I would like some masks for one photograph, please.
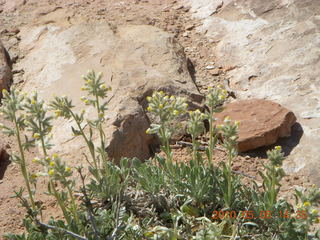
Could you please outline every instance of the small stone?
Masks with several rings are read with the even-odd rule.
[[[213,69],[209,72],[214,76],[218,76],[220,74],[220,70],[218,69]]]
[[[185,29],[187,30],[191,30],[196,26],[194,24],[190,24],[186,26]]]
[[[188,32],[184,32],[183,35],[183,37],[189,37],[189,36]]]
[[[215,66],[211,65],[210,65],[206,66],[207,71],[208,70],[211,70],[215,68]]]
[[[185,7],[182,5],[178,5],[172,8],[175,10],[179,10]]]

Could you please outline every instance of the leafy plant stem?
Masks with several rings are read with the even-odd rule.
[[[25,180],[26,185],[28,193],[32,207],[33,210],[37,209],[36,208],[32,191],[30,185],[30,178],[27,170],[26,165],[25,157],[21,141],[20,132],[17,121],[16,115],[14,112],[14,122],[16,130],[16,134],[18,142],[20,154],[21,154],[21,163],[19,164],[21,168],[22,173]]]

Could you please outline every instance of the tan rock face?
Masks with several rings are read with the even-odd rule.
[[[186,59],[183,49],[170,35],[157,28],[149,26],[124,26],[117,29],[111,29],[105,24],[80,24],[64,27],[50,24],[33,28],[29,27],[21,30],[22,47],[30,50],[24,59],[19,62],[19,68],[24,69],[26,82],[23,90],[29,92],[36,90],[43,99],[50,101],[52,94],[66,95],[72,98],[76,111],[86,108],[79,98],[86,93],[79,91],[84,83],[80,76],[90,69],[103,72],[106,84],[112,86],[108,101],[107,119],[104,129],[108,140],[107,151],[110,157],[118,161],[122,157],[137,157],[144,160],[152,155],[150,149],[157,140],[152,136],[144,133],[149,126],[149,119],[145,111],[147,104],[145,98],[155,90],[162,90],[168,93],[187,97],[190,103],[202,99],[188,72]],[[70,154],[70,159],[77,159],[82,151],[78,149],[85,145],[80,138],[72,138],[71,127],[74,123],[63,120],[57,120],[53,129],[54,142],[55,146],[52,151]],[[91,119],[96,117],[91,108],[87,108],[85,117]]]
[[[3,89],[9,89],[9,86],[12,78],[12,74],[10,64],[10,59],[8,54],[3,46],[1,42],[0,43],[0,91]]]
[[[290,137],[292,125],[296,122],[296,117],[292,112],[278,104],[270,101],[259,99],[252,99],[250,100],[241,100],[228,104],[221,113],[216,114],[216,118],[218,118],[217,124],[223,124],[223,121],[226,116],[230,116],[232,120],[240,121],[239,133],[238,148],[240,152],[251,150],[263,146],[274,144],[279,137]]]

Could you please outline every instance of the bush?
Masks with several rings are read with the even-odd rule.
[[[119,166],[110,161],[105,151],[105,136],[102,125],[104,123],[107,104],[104,100],[110,88],[103,84],[102,75],[91,71],[84,77],[85,84],[82,90],[87,92],[87,96],[81,98],[85,104],[93,106],[96,110],[96,119],[84,120],[84,111],[76,114],[71,100],[67,97],[56,97],[48,106],[35,94],[29,97],[12,88],[10,92],[3,91],[3,104],[1,111],[5,118],[13,122],[14,128],[1,125],[3,131],[16,137],[19,145],[19,154],[12,154],[12,160],[20,166],[25,182],[28,197],[23,196],[26,189],[22,188],[14,194],[28,211],[24,220],[25,234],[5,234],[5,239],[132,239],[310,239],[320,239],[320,231],[312,231],[312,225],[320,220],[316,207],[320,202],[320,191],[315,186],[307,192],[296,191],[296,207],[279,197],[280,182],[284,175],[282,168],[283,154],[280,146],[268,152],[269,163],[264,166],[265,171],[259,173],[263,180],[262,190],[253,180],[253,188],[242,184],[241,177],[232,172],[231,165],[237,155],[237,134],[239,123],[226,118],[223,125],[215,126],[214,113],[220,111],[227,92],[220,87],[210,88],[206,99],[207,111],[202,114],[199,110],[187,112],[188,106],[184,98],[167,96],[162,92],[155,92],[147,98],[149,105],[147,110],[154,115],[156,120],[147,131],[148,134],[157,134],[162,142],[161,148],[165,156],[157,155],[152,159],[142,162],[138,159],[122,159]],[[69,167],[58,154],[49,155],[48,151],[52,146],[49,138],[52,127],[52,111],[59,117],[75,121],[77,128],[72,128],[73,134],[84,139],[91,155],[86,157],[89,168],[89,182],[83,172],[83,167]],[[176,163],[170,144],[170,139],[175,129],[174,120],[181,115],[188,116],[187,132],[192,136],[192,160],[188,163]],[[45,177],[48,182],[48,193],[54,197],[63,214],[63,219],[52,219],[46,223],[41,221],[42,207],[34,198],[39,177]],[[43,165],[43,171],[38,173],[30,173],[27,168],[25,153],[36,144],[41,144],[42,154],[31,161]],[[224,138],[223,144],[228,156],[228,161],[215,166],[212,161],[213,152],[218,140],[218,133]],[[204,119],[209,122],[209,142],[204,155],[200,153],[198,138],[205,132]],[[92,139],[94,131],[98,132],[100,143],[96,146]],[[74,177],[78,173],[82,181],[80,186],[76,185]],[[82,192],[81,197],[76,197],[76,190]],[[86,130],[82,122],[87,122]]]

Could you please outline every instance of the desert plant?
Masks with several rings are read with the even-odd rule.
[[[7,234],[4,238],[17,240],[72,239],[90,240],[97,239],[214,239],[256,239],[263,240],[302,239],[319,239],[320,231],[312,231],[314,224],[320,220],[317,210],[320,197],[320,190],[315,186],[308,191],[296,191],[297,206],[293,206],[287,201],[278,197],[284,172],[281,167],[284,156],[279,146],[268,152],[269,161],[261,175],[263,179],[262,190],[253,180],[253,187],[242,184],[240,177],[233,172],[231,166],[237,155],[237,136],[239,124],[226,117],[223,125],[216,127],[213,113],[220,111],[227,94],[221,87],[210,89],[207,98],[208,109],[204,114],[197,110],[185,114],[188,107],[184,98],[166,96],[164,92],[155,92],[147,99],[149,103],[148,111],[156,117],[147,132],[158,135],[161,141],[164,157],[159,154],[146,161],[123,158],[118,166],[110,161],[105,151],[105,136],[103,130],[107,105],[104,99],[110,89],[103,84],[102,75],[91,71],[84,77],[85,85],[82,89],[88,93],[83,99],[84,103],[94,108],[97,115],[93,120],[85,120],[85,112],[76,113],[71,100],[67,96],[57,97],[49,104],[56,116],[74,120],[77,127],[72,128],[74,135],[82,137],[85,141],[91,156],[85,156],[90,169],[86,172],[82,166],[68,167],[59,154],[47,154],[51,146],[50,137],[53,120],[44,102],[40,100],[36,93],[29,97],[21,95],[13,88],[10,93],[5,92],[1,111],[5,118],[13,122],[13,128],[1,125],[5,132],[17,138],[20,154],[12,158],[19,164],[25,180],[29,198],[24,198],[23,189],[16,192],[16,196],[28,211],[24,221],[26,233],[20,234]],[[192,138],[192,160],[188,163],[175,163],[169,140],[174,132],[174,122],[182,116],[188,118],[187,129]],[[36,180],[40,177],[46,177],[48,181],[48,191],[56,200],[63,214],[62,220],[51,218],[47,224],[38,219],[43,210],[35,199]],[[40,147],[41,154],[32,161],[43,166],[43,171],[34,174],[28,171],[25,151],[36,145]],[[202,159],[198,140],[204,130],[204,119],[209,121],[209,145],[206,151],[209,162],[209,167]],[[218,133],[223,140],[222,145],[226,151],[227,162],[214,167],[211,160],[214,148],[218,141]],[[273,216],[265,219],[253,217],[271,210]],[[82,180],[76,184],[74,177],[76,171]],[[249,212],[250,220],[242,217],[243,211]],[[219,213],[214,219],[210,219],[213,212]],[[94,135],[99,141],[98,145],[94,141]],[[233,215],[224,213],[234,211]]]

